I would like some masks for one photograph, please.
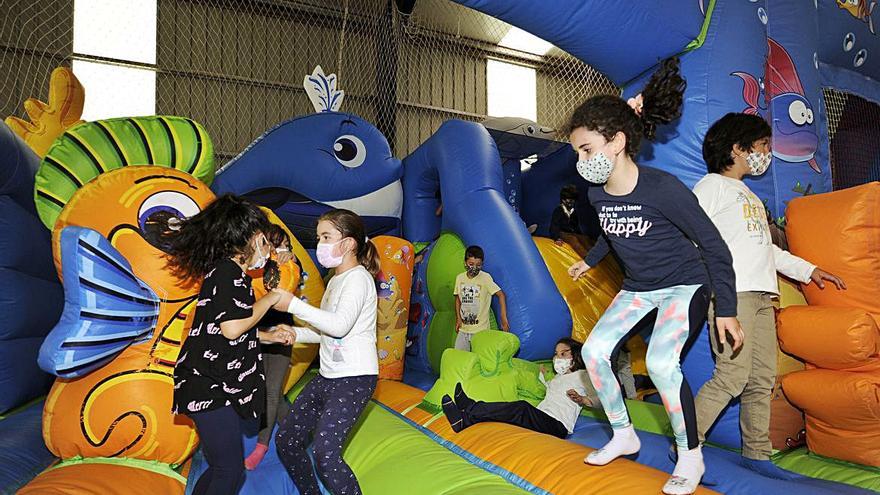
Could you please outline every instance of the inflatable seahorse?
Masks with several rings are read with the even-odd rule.
[[[62,134],[47,151],[35,178],[35,203],[42,222],[53,229],[53,257],[65,289],[65,307],[61,319],[42,345],[39,359],[41,367],[59,377],[47,397],[43,420],[44,439],[50,451],[62,461],[35,479],[22,493],[47,493],[60,483],[84,493],[110,493],[103,487],[137,485],[149,493],[183,493],[185,481],[184,470],[199,440],[188,418],[172,415],[173,369],[188,328],[199,286],[177,280],[167,268],[160,231],[170,217],[192,217],[216,198],[207,186],[214,176],[213,147],[205,130],[195,121],[178,117],[153,117],[113,119],[75,125]],[[320,299],[323,289],[319,276],[306,281],[308,272],[316,272],[300,243],[291,238],[295,255],[307,261],[300,297]],[[280,267],[280,287],[295,291],[301,275],[292,261]],[[270,211],[270,221],[281,223]]]

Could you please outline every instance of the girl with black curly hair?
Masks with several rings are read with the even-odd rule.
[[[728,248],[690,190],[671,174],[634,163],[643,136],[652,140],[658,125],[671,122],[680,116],[685,83],[679,73],[677,58],[664,61],[640,95],[627,101],[615,96],[595,96],[574,111],[568,127],[571,144],[579,156],[578,171],[588,182],[605,185],[590,188],[588,197],[599,216],[604,234],[584,260],[570,266],[569,273],[576,280],[597,264],[613,249],[624,265],[626,275],[623,287],[592,331],[583,348],[584,362],[614,432],[610,443],[586,456],[585,463],[602,466],[623,455],[635,454],[641,447],[610,363],[625,342],[649,324],[653,329],[646,360],[648,371],[661,396],[671,422],[679,455],[675,470],[663,489],[664,493],[677,495],[694,493],[705,470],[697,434],[693,395],[680,370],[680,357],[703,328],[711,295],[715,295],[719,342],[727,343],[727,332],[733,337],[733,349],[740,347],[743,335],[736,317],[736,296],[731,257]]]
[[[208,465],[195,486],[193,494],[235,494],[244,478],[244,460],[240,420],[258,418],[265,406],[266,387],[258,341],[291,344],[294,338],[288,331],[258,332],[255,326],[281,295],[273,291],[256,302],[247,269],[262,269],[269,257],[271,248],[264,235],[269,223],[264,213],[255,205],[234,196],[228,195],[219,198],[197,215],[168,227],[163,239],[169,267],[180,278],[190,283],[202,283],[191,329],[183,344],[174,374],[174,413],[187,415],[195,424]]]

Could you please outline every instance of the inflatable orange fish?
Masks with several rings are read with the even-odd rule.
[[[47,399],[44,415],[44,438],[51,451],[63,459],[75,456],[140,458],[178,465],[190,456],[196,444],[195,432],[188,420],[170,415],[174,367],[199,287],[179,281],[165,267],[166,261],[152,220],[159,216],[191,217],[215,199],[206,185],[186,173],[163,167],[127,167],[103,174],[79,190],[70,200],[57,221],[53,237],[53,252],[66,284],[66,309],[59,326],[63,324],[70,308],[83,327],[82,337],[67,335],[60,348],[82,350],[96,347],[95,354],[84,353],[66,358],[55,367],[60,376],[74,376],[57,380]],[[67,286],[77,282],[95,295],[82,291],[82,301],[71,301]],[[109,323],[113,333],[98,336],[91,327]],[[122,284],[126,278],[131,286],[150,290],[152,298]],[[92,242],[75,227],[85,227],[93,239],[103,239],[105,243]],[[98,370],[84,375],[76,371],[101,364]],[[105,303],[88,304],[88,299],[100,300],[103,294]],[[53,344],[51,334],[44,346]]]
[[[199,286],[177,280],[167,268],[155,220],[167,216],[192,217],[216,197],[205,184],[185,172],[158,166],[130,166],[103,173],[77,191],[64,206],[53,231],[53,253],[65,286],[65,307],[62,318],[44,342],[40,355],[40,366],[59,376],[47,397],[43,417],[43,436],[49,450],[63,460],[58,466],[36,478],[20,493],[44,493],[66,471],[65,484],[73,483],[85,494],[98,486],[78,472],[83,469],[96,470],[96,463],[115,470],[116,483],[123,485],[128,477],[163,493],[183,492],[185,478],[174,470],[190,458],[197,444],[197,434],[188,418],[172,415],[173,371],[194,307]],[[119,470],[119,464],[141,467],[147,462],[155,475],[147,476],[142,469]]]

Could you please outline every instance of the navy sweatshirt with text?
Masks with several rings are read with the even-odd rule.
[[[604,234],[584,259],[589,266],[596,266],[609,252],[609,244],[623,263],[626,276],[622,289],[630,291],[649,291],[681,285],[707,285],[715,295],[716,317],[732,317],[737,315],[736,287],[731,254],[717,229],[700,206],[694,194],[673,175],[651,167],[639,166],[637,184],[631,193],[621,196],[610,195],[601,187],[590,187],[589,199],[598,214]]]

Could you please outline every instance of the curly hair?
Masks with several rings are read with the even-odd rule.
[[[759,116],[742,113],[729,113],[711,125],[702,144],[702,154],[709,173],[720,173],[730,168],[734,163],[731,154],[735,144],[744,150],[751,150],[757,141],[771,136],[772,132],[771,128],[767,122]]]
[[[186,281],[198,281],[213,269],[220,261],[238,256],[242,259],[248,259],[254,254],[250,241],[257,232],[265,232],[269,226],[269,222],[265,214],[255,204],[234,195],[228,194],[218,198],[197,215],[181,221],[176,226],[165,231],[163,242],[167,265],[175,276]]]
[[[686,84],[679,72],[679,60],[674,57],[663,61],[658,69],[651,77],[641,93],[643,101],[641,114],[636,113],[623,98],[612,95],[598,95],[588,99],[574,111],[566,127],[567,134],[580,127],[600,133],[609,142],[620,131],[626,136],[626,153],[633,158],[639,151],[642,135],[649,140],[654,140],[657,126],[671,122],[680,117],[684,91]]]

